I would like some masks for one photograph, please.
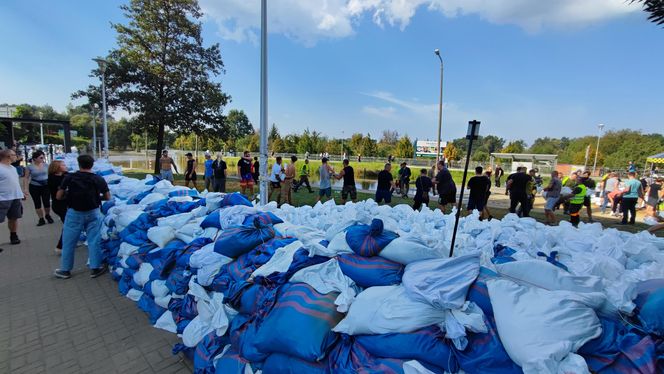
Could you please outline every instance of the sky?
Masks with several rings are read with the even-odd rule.
[[[662,73],[664,28],[648,22],[639,5],[630,5],[624,0],[278,0],[268,1],[269,95],[269,123],[275,123],[283,135],[310,129],[336,138],[358,132],[378,138],[386,128],[421,140],[437,138],[440,64],[433,51],[440,48],[444,66],[442,138],[446,140],[465,136],[468,120],[481,120],[480,134],[494,134],[509,140],[524,139],[528,144],[538,137],[571,137],[597,134],[597,123],[606,124],[605,130],[633,129],[651,133],[664,133],[664,77]],[[115,46],[115,34],[109,24],[126,22],[118,6],[128,0],[84,1],[8,0],[0,1],[0,103],[50,105],[62,112],[71,101],[71,93],[99,81],[88,76],[95,64],[91,58],[104,55]],[[203,37],[206,44],[219,43],[226,72],[218,78],[232,100],[225,110],[243,109],[257,128],[260,122],[260,0],[199,0],[204,14]]]

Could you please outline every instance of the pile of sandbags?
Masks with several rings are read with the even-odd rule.
[[[239,194],[201,193],[149,177],[143,180],[122,177],[110,187],[116,199],[104,205],[104,253],[120,292],[136,302],[154,326],[177,334],[183,339],[173,350],[191,356],[197,373],[257,372],[270,373],[459,373],[587,373],[655,373],[664,370],[664,241],[646,233],[634,234],[602,229],[600,224],[550,227],[510,214],[502,220],[480,221],[476,214],[461,219],[454,258],[447,258],[454,217],[427,209],[415,213],[409,206],[386,207],[367,201],[339,206],[332,202],[297,208],[286,205],[278,209],[274,203],[258,208]]]

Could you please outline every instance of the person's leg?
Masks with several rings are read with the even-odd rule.
[[[75,249],[79,239],[80,234],[84,226],[84,218],[82,214],[72,209],[67,212],[62,234],[63,239],[62,248],[61,266],[59,270],[69,272],[72,270],[74,263],[74,259]]]
[[[34,206],[36,212],[39,219],[39,225],[41,225],[44,220],[44,213],[42,209],[41,192],[39,187],[31,184],[29,184],[28,189],[30,195],[33,201]]]
[[[622,225],[627,223],[628,216],[628,212],[630,208],[629,206],[632,199],[626,198],[622,198],[621,205],[621,210],[623,214],[623,216],[621,221]]]
[[[221,192],[225,193],[226,191],[226,178],[221,178],[219,184],[219,192]]]
[[[51,207],[51,198],[50,193],[48,189],[48,186],[40,186],[40,196],[46,220],[47,220],[49,224],[54,222],[51,216],[50,217]]]
[[[512,213],[516,213],[516,208],[519,203],[519,201],[516,196],[510,196],[510,203],[509,212]]]
[[[600,209],[601,213],[604,214],[608,205],[608,195],[606,191],[602,191],[602,193],[601,195],[602,201]]]
[[[578,225],[580,221],[580,211],[583,206],[582,204],[570,204],[570,221],[574,227],[578,227]]]
[[[631,201],[628,207],[629,207],[629,211],[631,215],[630,218],[629,223],[631,224],[635,224],[636,214],[636,208],[638,199],[630,199]]]
[[[99,209],[85,213],[85,227],[87,238],[89,262],[89,266],[92,270],[101,268],[103,266],[102,261],[103,257],[101,247],[101,236],[102,218]]]
[[[526,195],[522,195],[520,198],[520,202],[522,209],[522,217],[529,217],[530,207],[531,209],[531,203],[530,198]]]

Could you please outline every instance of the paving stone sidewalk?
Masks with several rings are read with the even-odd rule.
[[[22,244],[10,245],[6,222],[0,225],[0,248],[5,249],[0,254],[0,373],[192,373],[191,364],[180,356],[172,356],[171,347],[179,340],[175,335],[152,327],[144,313],[130,300],[119,294],[116,284],[108,274],[92,280],[86,267],[87,247],[79,247],[76,252],[76,260],[72,278],[68,280],[55,279],[52,275],[54,269],[59,267],[59,258],[53,251],[62,226],[60,222],[36,228],[37,218],[30,200],[24,203],[24,218],[20,221],[19,234]]]

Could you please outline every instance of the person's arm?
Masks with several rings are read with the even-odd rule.
[[[28,188],[31,177],[30,169],[26,166],[24,170],[23,185],[23,191],[25,195],[27,195],[29,190],[29,188]]]
[[[170,158],[171,164],[176,173],[179,174],[179,172],[177,166],[172,157]]]
[[[228,165],[224,164],[223,173],[224,178],[228,177],[227,176],[227,166]]]
[[[195,159],[193,165],[192,170],[192,174],[196,172],[197,165],[197,161]]]
[[[65,198],[65,190],[64,190],[60,188],[56,193],[56,199],[59,200],[64,200]]]
[[[334,177],[338,180],[342,179],[344,175],[345,171],[346,170],[342,169],[339,174],[338,174]]]

